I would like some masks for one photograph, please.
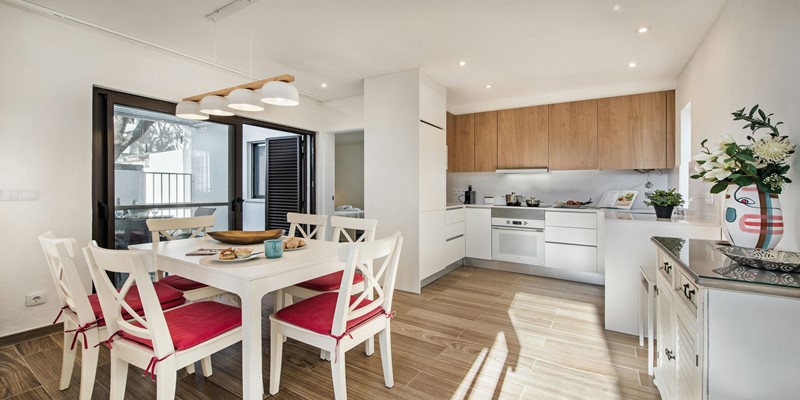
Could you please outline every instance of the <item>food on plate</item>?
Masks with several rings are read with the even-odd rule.
[[[284,240],[283,244],[284,249],[291,249],[300,248],[306,246],[306,242],[301,239],[294,237],[289,237],[285,242]]]
[[[236,259],[236,254],[234,249],[232,248],[227,248],[220,251],[219,256],[218,255],[219,260],[232,260]]]
[[[558,207],[562,207],[577,208],[579,207],[588,205],[592,203],[592,199],[591,198],[587,201],[583,201],[569,200],[565,202],[559,201],[554,202],[554,204]]]
[[[235,251],[235,256],[240,259],[249,257],[252,253],[252,249],[248,248],[237,248],[233,251]]]

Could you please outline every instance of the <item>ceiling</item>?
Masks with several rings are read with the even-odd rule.
[[[260,0],[217,21],[217,63],[248,73],[250,13],[253,17],[253,76],[258,78],[287,73],[297,76],[295,85],[303,92],[328,100],[362,94],[364,78],[418,67],[448,89],[448,109],[456,113],[496,108],[503,104],[531,105],[548,96],[571,100],[585,97],[588,88],[594,94],[614,95],[631,88],[674,89],[675,81],[722,11],[726,0],[440,0]],[[213,60],[214,23],[203,17],[225,5],[231,0],[28,0],[33,3],[208,60]],[[643,24],[653,28],[646,35],[635,32]],[[632,60],[640,64],[635,68],[626,67]],[[468,63],[462,68],[456,64],[462,59]]]

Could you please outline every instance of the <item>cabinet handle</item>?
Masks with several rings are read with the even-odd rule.
[[[671,271],[672,267],[668,262],[664,262],[664,270],[669,274]]]
[[[660,293],[659,292],[659,289],[657,285],[654,285],[654,291],[657,297]]]
[[[665,348],[665,353],[669,361],[670,360],[675,359],[674,353],[668,349]]]
[[[683,292],[686,298],[687,297],[690,301],[692,298],[692,297],[696,292],[694,289],[690,290],[689,289],[689,284],[684,284],[683,287]]]

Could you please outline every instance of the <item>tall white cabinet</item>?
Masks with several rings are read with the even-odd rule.
[[[365,173],[364,180],[366,217],[378,220],[377,238],[384,237],[398,231],[402,232],[404,239],[397,280],[397,289],[419,293],[422,281],[447,266],[445,220],[447,152],[446,145],[446,92],[444,88],[417,69],[364,79],[364,118],[365,126],[364,145]]]

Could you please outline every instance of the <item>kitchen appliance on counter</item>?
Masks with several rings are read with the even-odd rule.
[[[472,190],[472,185],[468,185],[468,190],[464,192],[464,195],[458,197],[462,204],[476,204],[477,199],[476,192]],[[463,196],[463,201],[462,199]]]
[[[518,263],[545,266],[545,210],[540,210],[493,208],[491,213],[492,219],[492,260],[504,261]]]
[[[521,205],[524,200],[524,196],[517,194],[514,192],[510,193],[512,194],[506,194],[505,197],[505,201],[507,206],[521,206]]]
[[[485,196],[484,199],[484,204],[494,205],[495,203],[495,197],[491,196]]]

